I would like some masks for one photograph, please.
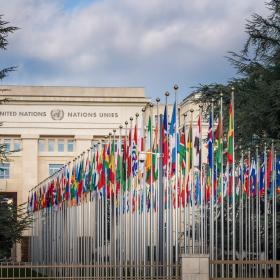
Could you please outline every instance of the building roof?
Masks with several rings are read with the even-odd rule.
[[[50,102],[50,98],[52,102],[66,102],[64,103],[73,102],[83,102],[96,103],[100,102],[105,103],[110,102],[119,103],[117,102],[126,103],[145,103],[149,100],[145,96],[144,87],[83,87],[61,86],[28,86],[6,85],[0,86],[0,93],[3,98],[8,98],[11,103],[33,102]]]

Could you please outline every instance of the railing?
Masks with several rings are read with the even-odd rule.
[[[162,280],[164,279],[177,280],[181,279],[181,269],[180,265],[174,265],[170,266],[164,265],[139,265],[135,266],[129,265],[122,266],[114,265],[89,265],[71,264],[67,265],[63,264],[46,265],[26,263],[0,263],[0,279],[39,279],[43,280],[52,279],[106,279],[125,279],[129,280],[148,279]]]
[[[235,279],[265,279],[269,278],[274,279],[280,279],[280,261],[264,260],[234,260],[236,261],[230,260],[210,260],[210,279],[212,280],[224,278],[222,279],[232,279],[235,270]],[[222,271],[224,271],[224,275],[222,275]]]

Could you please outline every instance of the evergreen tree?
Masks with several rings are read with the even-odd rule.
[[[10,257],[11,250],[13,245],[21,240],[24,229],[25,230],[29,227],[32,221],[31,215],[26,211],[26,203],[18,206],[14,204],[11,200],[4,195],[0,195],[0,261],[4,259],[4,260]],[[0,15],[0,50],[6,50],[8,43],[7,38],[10,33],[12,33],[18,29],[17,27],[11,26],[10,27],[9,22],[2,20],[3,16]],[[0,147],[0,163],[9,162],[7,150],[5,145],[1,144]],[[13,71],[17,68],[13,66],[11,67],[5,67],[0,70],[0,80],[2,80],[6,77],[9,72]],[[0,100],[0,104],[6,101],[8,100]]]
[[[12,247],[16,242],[21,242],[22,234],[24,230],[28,229],[32,221],[32,217],[26,210],[26,203],[18,206],[14,205],[14,203],[3,195],[0,198],[0,261],[8,259],[10,255]]]
[[[240,52],[230,52],[228,59],[237,70],[237,76],[225,84],[218,84],[202,85],[196,90],[201,93],[196,102],[203,102],[205,113],[210,107],[212,97],[217,108],[221,90],[224,94],[224,127],[227,128],[227,120],[230,97],[231,87],[235,87],[235,128],[236,144],[245,147],[254,147],[257,139],[260,144],[265,142],[269,143],[273,140],[278,148],[280,145],[280,0],[273,0],[266,4],[271,13],[265,18],[257,14],[253,14],[247,22],[245,29],[248,37],[243,48]]]

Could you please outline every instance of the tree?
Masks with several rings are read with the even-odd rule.
[[[23,231],[27,229],[30,225],[32,221],[31,215],[26,211],[26,203],[18,206],[16,205],[6,197],[3,194],[0,198],[0,259],[9,258],[13,244],[20,241],[22,237]],[[0,14],[0,49],[5,50],[8,44],[7,38],[9,34],[11,34],[19,28],[13,26],[9,26],[9,22],[3,20]],[[7,155],[6,146],[2,144],[0,147],[0,163],[9,161]],[[14,71],[17,67],[13,66],[11,67],[7,67],[0,70],[0,80],[3,80],[7,76],[9,72]],[[1,100],[0,103],[1,104],[7,100]]]
[[[7,38],[10,33],[12,33],[18,29],[18,27],[13,26],[9,26],[9,22],[3,20],[3,15],[0,15],[0,49],[5,50],[6,50],[8,43],[8,42]],[[17,68],[14,66],[10,67],[7,67],[0,70],[0,80],[2,80],[6,77],[8,73],[15,70]]]
[[[231,86],[235,87],[235,126],[236,144],[245,147],[253,147],[257,138],[262,145],[265,141],[270,144],[273,140],[277,148],[280,147],[280,0],[273,0],[266,4],[271,13],[265,18],[257,14],[253,14],[247,22],[245,30],[248,36],[243,48],[240,52],[230,52],[228,58],[230,62],[237,70],[237,76],[225,84],[218,84],[202,85],[198,87],[197,91],[202,93],[196,102],[201,102],[204,106],[204,112],[209,110],[212,98],[214,98],[215,106],[217,110],[220,92],[224,92],[224,127],[227,127],[228,106],[230,101]]]
[[[21,241],[23,231],[29,228],[31,224],[32,220],[32,216],[26,210],[26,203],[21,205],[17,206],[11,201],[4,196],[0,196],[0,259],[6,259],[10,257],[11,250],[13,245],[17,242]]]

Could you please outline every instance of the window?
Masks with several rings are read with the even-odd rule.
[[[54,152],[55,140],[53,139],[48,139],[48,151],[50,152]]]
[[[14,145],[14,151],[20,151],[21,149],[21,140],[19,139],[14,139],[13,143]]]
[[[45,150],[46,143],[44,142],[47,142],[43,139],[39,139],[39,152],[44,152]]]
[[[0,179],[9,179],[10,177],[10,164],[8,163],[0,163]]]
[[[64,165],[62,164],[49,164],[49,176],[53,175],[54,173],[61,169]]]
[[[11,139],[4,139],[5,150],[7,154],[8,153],[9,153],[11,149]]]
[[[64,152],[64,139],[59,139],[58,142],[58,152]]]
[[[73,152],[74,150],[74,140],[68,140],[67,143],[67,151],[69,152]]]

